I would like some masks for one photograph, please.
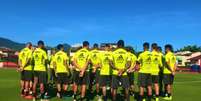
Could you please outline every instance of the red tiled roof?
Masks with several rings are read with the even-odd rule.
[[[196,60],[201,59],[201,55],[198,55],[198,56],[187,59],[189,60]]]

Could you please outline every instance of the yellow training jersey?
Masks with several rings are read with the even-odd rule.
[[[167,74],[171,74],[171,72],[168,68],[167,66],[168,66],[173,70],[176,64],[176,56],[173,54],[175,53],[169,52],[165,55],[165,60],[166,64],[164,68],[164,72],[162,73]]]
[[[99,50],[95,49],[91,51],[90,52],[89,58],[93,66],[94,69],[94,65],[98,65],[100,62],[100,57],[99,59],[100,51]]]
[[[116,68],[115,70],[114,68],[113,71],[113,75],[118,75],[118,71],[116,70],[117,69],[118,69],[126,69],[126,64],[127,66],[128,61],[130,61],[129,55],[127,51],[125,49],[121,48],[118,49],[116,49],[113,53],[113,61],[115,68]],[[123,75],[127,75],[126,71]]]
[[[84,48],[83,48],[79,50],[74,54],[73,58],[76,62],[78,66],[76,69],[76,71],[80,71],[80,69],[82,69],[89,60],[90,51],[89,53],[88,49]],[[77,70],[77,68],[78,68],[78,69]]]
[[[68,66],[69,62],[68,63],[69,59],[69,58],[66,53],[62,51],[58,51],[55,55],[54,61],[56,66],[56,70],[55,68],[56,73],[68,73],[69,71],[68,67],[69,68]]]
[[[108,51],[103,51],[105,52],[101,53],[100,53],[99,57],[100,55],[101,64],[100,75],[110,75],[111,74],[111,70],[110,61],[114,60],[113,59],[112,52]]]
[[[132,69],[135,65],[137,60],[137,58],[133,53],[129,52],[128,53],[129,58],[130,56],[131,65]]]
[[[154,75],[158,75],[160,70],[160,68],[162,65],[162,60],[160,59],[162,59],[160,54],[156,51],[152,51],[151,54],[152,52],[151,61],[151,74]]]
[[[36,48],[36,49],[33,54],[34,64],[34,71],[46,71],[46,63],[45,63],[48,58],[47,59],[47,54],[44,50],[40,48]]]
[[[25,48],[21,50],[19,54],[19,59],[21,63],[22,67],[24,67],[24,70],[32,70],[31,59],[32,61],[32,50],[28,48]]]
[[[140,64],[140,69],[139,73],[151,73],[151,57],[152,55],[150,51],[145,51],[143,52],[139,55],[138,60]]]
[[[51,55],[50,60],[50,68],[53,69],[55,67],[53,65],[54,61],[53,61],[55,57],[55,55]]]

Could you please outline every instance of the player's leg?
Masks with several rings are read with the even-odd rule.
[[[95,73],[92,72],[92,70],[90,70],[89,75],[90,79],[89,84],[89,89],[90,93],[93,93],[93,86],[95,78]]]
[[[64,75],[62,78],[63,90],[63,94],[66,95],[68,89],[69,79],[67,78],[70,78],[67,73],[62,74]]]
[[[173,79],[174,79],[172,75],[170,74],[165,74],[164,77],[164,83],[166,86],[166,91],[167,91],[164,98],[166,100],[172,100],[172,90],[171,92],[172,87],[171,87],[173,83]]]
[[[25,75],[24,79],[25,83],[25,88],[24,93],[25,91],[25,96],[28,96],[30,91],[29,87],[30,89],[30,82],[32,79],[32,72],[30,71],[24,71],[24,77]]]
[[[61,85],[62,81],[61,80],[61,76],[58,72],[57,74],[57,96],[58,98],[62,98],[62,95],[61,90],[62,92]]]
[[[164,71],[160,70],[159,75],[159,92],[160,96],[162,96],[164,92],[163,91],[163,86],[164,88],[163,83],[163,72]]]
[[[112,78],[112,101],[116,101],[117,89],[119,85],[118,79],[117,76],[113,75]]]
[[[86,91],[86,86],[87,88],[86,84],[87,86],[90,82],[90,78],[89,75],[90,77],[89,72],[86,71],[84,74],[82,81],[81,88],[81,101],[85,99]]]
[[[121,84],[122,82],[122,87],[123,87],[125,92],[124,93],[125,101],[130,101],[130,97],[129,90],[130,86],[129,77],[127,76],[122,76],[120,79]]]
[[[129,80],[130,86],[130,92],[131,96],[134,96],[135,87],[134,84],[134,72],[130,73],[128,73]]]
[[[101,88],[103,97],[103,101],[107,101],[107,99],[106,94],[107,96],[106,92],[107,94],[106,81],[107,81],[106,76],[102,75],[100,75],[99,80],[99,84]]]
[[[45,84],[47,84],[47,76],[46,72],[42,72],[44,71],[40,72],[39,73],[39,77],[40,91],[40,95],[42,99],[44,98],[45,94]]]
[[[139,92],[139,101],[144,101],[145,100],[144,93],[145,85],[146,87],[146,82],[145,77],[143,73],[138,73],[138,78]]]
[[[100,87],[99,83],[100,77],[100,70],[97,70],[96,73],[95,77],[96,81],[95,79],[96,83],[96,93],[99,98],[100,98],[101,94],[100,93]]]
[[[35,98],[37,93],[36,90],[38,82],[38,75],[39,75],[37,71],[34,72],[34,76],[33,89],[33,95]]]
[[[159,76],[158,75],[154,75],[153,74],[152,79],[154,85],[155,93],[155,98],[156,96],[155,100],[158,101],[159,99]]]
[[[77,97],[78,83],[79,85],[80,80],[79,76],[79,72],[78,71],[74,71],[73,74],[73,97],[74,101],[76,101]]]
[[[25,83],[24,78],[24,71],[21,71],[20,73],[21,77],[20,84],[21,92],[21,96],[24,96]]]
[[[82,84],[81,87],[81,101],[83,101],[85,99],[86,89],[86,84]]]
[[[148,101],[151,101],[152,97],[152,78],[151,74],[146,74],[145,77],[146,75],[146,80],[147,84],[145,85],[147,85],[148,95]]]

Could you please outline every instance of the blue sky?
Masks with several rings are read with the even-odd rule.
[[[142,43],[146,41],[151,43],[156,42],[162,46],[167,43],[173,44],[175,48],[179,48],[188,45],[192,44],[201,45],[201,0],[0,0],[0,36],[19,42],[25,42],[30,41],[35,43],[39,40],[44,40],[47,45],[53,46],[59,43],[66,43],[73,44],[80,43],[84,40],[88,40],[92,44],[96,42],[98,43],[105,42],[115,42],[120,39],[125,39],[126,44],[134,46],[137,50],[141,50]]]

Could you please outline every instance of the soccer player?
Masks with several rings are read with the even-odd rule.
[[[44,49],[44,42],[42,41],[38,41],[38,46],[33,53],[34,65],[34,77],[33,92],[33,96],[35,97],[37,96],[36,92],[37,94],[36,89],[38,83],[40,86],[40,92],[39,97],[43,99],[44,99],[45,93],[45,88],[44,86],[47,82],[47,67],[46,65],[48,61],[47,54],[43,49]]]
[[[88,66],[89,62],[89,57],[90,53],[88,49],[89,49],[89,43],[88,41],[84,41],[83,44],[83,48],[79,50],[74,54],[73,59],[73,64],[75,68],[75,70],[73,74],[73,79],[74,85],[73,90],[74,94],[73,97],[74,101],[76,100],[78,85],[81,85],[81,101],[83,101],[85,98],[86,89],[86,85],[90,84],[89,83],[89,70]]]
[[[127,74],[127,70],[130,66],[130,59],[128,55],[128,53],[124,48],[124,42],[123,40],[119,40],[117,43],[117,48],[114,52],[113,50],[113,61],[112,68],[113,66],[112,81],[112,98],[113,96],[112,100],[114,101],[118,100],[116,98],[117,93],[117,89],[120,85],[121,83],[121,85],[124,89],[125,93],[125,100],[128,101],[130,100],[129,95],[129,78]]]
[[[107,101],[107,95],[106,97],[107,88],[105,87],[110,86],[111,81],[110,77],[112,68],[111,70],[111,63],[113,60],[112,52],[110,50],[110,45],[108,44],[106,44],[104,48],[104,52],[99,54],[100,58],[101,63],[100,61],[100,68],[101,66],[100,71],[100,75],[99,82],[101,89],[102,87],[103,101]]]
[[[58,51],[59,50],[55,55],[55,57],[53,61],[54,61],[54,68],[56,73],[57,79],[57,96],[58,98],[62,98],[62,97],[66,92],[67,90],[70,77],[68,76],[70,76],[69,72],[70,74],[69,67],[69,58],[65,52],[64,51],[64,46],[61,44],[60,43],[57,47]],[[63,90],[62,92],[62,88],[63,86]]]
[[[165,96],[164,99],[167,100],[172,100],[172,87],[174,79],[174,77],[176,70],[177,67],[176,62],[176,57],[173,52],[173,48],[172,45],[168,44],[166,45],[165,46],[165,52],[166,50],[165,59],[165,65],[166,63],[164,70],[163,74],[164,73],[163,83],[164,81],[165,87],[167,92],[165,92]]]
[[[145,42],[143,45],[144,51],[140,54],[138,58],[138,62],[140,63],[140,67],[139,67],[140,69],[138,75],[138,82],[140,89],[139,88],[140,92],[139,101],[144,101],[146,100],[144,96],[144,91],[146,87],[148,91],[148,101],[151,101],[152,93],[152,83],[151,68],[151,57],[152,55],[150,51],[149,50],[149,43]]]
[[[101,98],[100,97],[99,88],[100,90],[99,85],[98,81],[99,83],[99,79],[100,67],[99,69],[100,65],[99,67],[100,62],[99,55],[100,53],[98,49],[98,44],[94,44],[93,46],[93,50],[90,51],[90,53],[89,60],[92,66],[92,69],[90,73],[90,83],[89,88],[92,92],[92,89],[94,81],[96,82],[96,91],[97,97]]]
[[[127,72],[129,78],[130,86],[130,93],[133,97],[134,95],[134,89],[135,91],[134,84],[134,72],[136,64],[137,58],[132,52],[133,52],[133,48],[131,47],[127,47],[127,49],[129,56],[131,60],[131,64],[130,67]]]
[[[54,61],[53,61],[55,57],[56,51],[53,47],[51,50],[51,55],[49,59],[50,65],[49,64],[50,74],[50,80],[52,84],[54,84],[56,80],[55,72],[54,67],[53,63],[54,65]]]
[[[158,86],[159,79],[159,75],[160,67],[162,67],[162,60],[160,59],[162,59],[160,55],[157,51],[158,46],[156,45],[158,44],[154,43],[150,46],[152,46],[152,50],[151,54],[152,52],[151,61],[151,68],[152,82],[154,86],[155,92],[155,101],[159,101],[159,84]]]
[[[19,58],[18,62],[20,67],[19,70],[21,73],[21,94],[25,96],[28,96],[29,94],[30,91],[31,93],[31,87],[32,87],[31,83],[33,78],[32,67],[31,63],[32,57],[32,45],[29,41],[29,43],[27,43],[25,48],[21,50],[19,54]]]

